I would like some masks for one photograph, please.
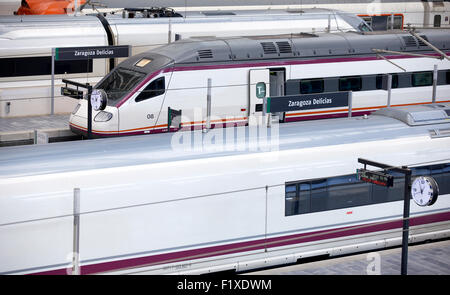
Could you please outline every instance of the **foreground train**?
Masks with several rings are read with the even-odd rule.
[[[419,206],[411,200],[410,243],[450,237],[450,103],[423,106],[401,107],[380,110],[366,118],[337,118],[331,123],[327,120],[275,125],[267,129],[260,126],[255,129],[245,127],[213,129],[206,133],[199,131],[42,145],[2,148],[0,162],[0,274],[70,274],[73,254],[73,229],[74,188],[80,188],[79,246],[81,274],[112,273],[179,274],[188,273],[195,274],[229,270],[241,271],[273,265],[293,263],[302,258],[321,255],[331,256],[395,246],[401,244],[404,183],[402,176],[395,173],[394,187],[388,188],[359,181],[355,174],[357,168],[363,168],[356,159],[363,158],[396,166],[408,165],[413,171],[413,178],[430,174],[438,183],[440,194],[433,206]]]
[[[94,46],[131,45],[131,56],[180,39],[196,36],[242,36],[268,34],[284,34],[302,32],[322,31],[330,27],[330,31],[370,29],[363,20],[353,15],[332,10],[307,10],[301,13],[279,10],[236,11],[232,15],[210,12],[188,12],[181,14],[169,9],[156,9],[146,14],[159,17],[122,18],[118,15],[103,16],[102,14],[72,17],[67,15],[37,16],[13,16],[0,18],[0,117],[6,117],[49,114],[50,110],[51,96],[51,62],[52,48]],[[55,61],[56,112],[70,113],[76,104],[75,100],[59,96],[62,78],[95,84],[118,63],[121,59],[95,59],[90,60]]]
[[[386,106],[388,102],[383,75],[390,72],[393,76],[391,106],[422,104],[431,103],[434,65],[438,65],[437,102],[450,102],[450,61],[435,59],[437,53],[409,33],[400,32],[369,33],[297,34],[270,36],[252,36],[244,38],[210,38],[183,40],[128,58],[102,79],[95,87],[106,91],[107,101],[106,109],[93,112],[92,132],[94,136],[114,136],[166,132],[173,126],[169,126],[169,109],[181,111],[183,118],[180,127],[196,129],[206,126],[208,88],[211,96],[211,114],[213,124],[225,122],[231,125],[246,124],[250,115],[261,114],[263,97],[286,97],[298,95],[315,94],[325,97],[338,93],[352,91],[352,102],[346,106],[324,105],[319,109],[307,108],[278,114],[280,120],[284,122],[347,116],[351,105],[353,116],[363,115]],[[87,134],[87,100],[81,100],[70,117],[70,127],[74,133]],[[422,30],[418,34],[445,52],[450,46],[450,34],[445,30]],[[379,58],[372,49],[392,50],[406,53],[402,55],[384,55],[397,65]],[[407,55],[410,53],[425,55],[420,57]],[[259,86],[265,89],[262,96],[259,92]],[[207,87],[208,79],[211,79],[211,88]]]

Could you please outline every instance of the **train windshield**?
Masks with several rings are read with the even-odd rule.
[[[98,89],[103,89],[107,93],[108,97],[108,105],[114,105],[118,102],[132,89],[141,81],[142,81],[147,74],[123,68],[116,68],[102,81],[95,87]]]

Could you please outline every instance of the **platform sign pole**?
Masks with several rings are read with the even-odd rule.
[[[329,33],[331,32],[331,16],[329,13],[328,18],[328,23],[326,32]]]
[[[80,188],[75,188],[74,190],[73,209],[74,220],[73,227],[73,258],[72,275],[79,275],[80,273],[79,258],[79,248],[80,226]]]
[[[171,22],[171,18],[169,18],[168,29],[168,44],[172,43],[171,42],[172,29]]]
[[[88,110],[87,129],[87,133],[88,139],[92,139],[92,105],[90,97],[91,97],[92,91],[92,87],[88,82],[87,85],[87,90],[88,88],[87,96]]]
[[[438,67],[435,63],[433,71],[433,80],[432,97],[432,103],[434,103],[436,102],[437,88],[438,70]]]
[[[411,179],[411,170],[404,166],[401,168],[405,170],[404,198],[403,224],[402,239],[402,247],[401,270],[401,275],[407,275],[408,250],[409,227],[410,205],[410,201]]]
[[[401,268],[401,275],[407,275],[408,246],[409,234],[409,227],[410,205],[411,183],[411,179],[412,171],[407,166],[397,167],[384,164],[360,158],[358,158],[358,162],[364,165],[364,171],[367,165],[376,167],[386,170],[384,171],[391,170],[395,172],[401,173],[405,176],[404,191],[404,202],[403,215],[402,238],[402,245]],[[365,179],[361,178],[361,180],[366,181]]]
[[[349,91],[348,98],[348,117],[351,118],[352,116],[352,103],[353,95],[353,91]]]
[[[394,30],[394,13],[391,13],[390,24],[390,30]]]
[[[267,103],[267,97],[263,97],[263,106],[262,111],[263,123],[266,124],[267,127],[270,127],[271,120],[268,120]]]
[[[54,96],[55,78],[55,53],[56,49],[54,48],[52,48],[51,67],[51,115],[55,114],[54,113]]]
[[[208,131],[211,127],[211,120],[210,122],[211,116],[211,88],[212,82],[211,78],[208,78],[207,83],[207,111],[206,124],[206,128]]]
[[[387,86],[388,96],[387,103],[387,107],[391,107],[391,98],[392,82],[392,75],[390,74],[388,74],[387,79]]]

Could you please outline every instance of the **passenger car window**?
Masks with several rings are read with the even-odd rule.
[[[339,91],[360,91],[362,87],[362,81],[361,77],[357,76],[352,76],[354,77],[343,77],[339,78]]]
[[[301,80],[300,83],[300,93],[303,94],[319,93],[324,92],[324,80],[322,79],[309,79],[307,80]]]
[[[143,90],[141,92],[136,98],[135,101],[138,102],[154,97],[161,95],[165,93],[165,79],[164,77],[160,77],[152,82]]]
[[[0,58],[0,77],[19,77],[39,75],[51,75],[51,57],[45,56],[40,56],[38,57],[5,58]],[[86,73],[93,73],[93,67],[92,60],[75,60],[73,61],[55,61],[55,74],[63,74]]]
[[[376,77],[376,88],[379,89],[383,89],[383,79],[386,79],[384,83],[385,83],[385,87],[387,88],[387,76],[380,74],[379,73]],[[398,74],[391,74],[392,78],[392,81],[391,88],[398,88],[399,86],[399,78]]]
[[[418,73],[413,73],[412,76],[412,84],[414,87],[427,86],[431,86],[433,83],[433,72],[420,72]]]

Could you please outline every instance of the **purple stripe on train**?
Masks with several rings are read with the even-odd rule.
[[[319,231],[257,240],[236,243],[176,252],[155,255],[114,261],[81,266],[81,274],[91,274],[137,267],[142,267],[170,263],[179,262],[187,260],[199,259],[223,255],[264,249],[267,248],[270,252],[270,248],[337,238],[396,229],[402,228],[402,219],[392,221],[373,223]],[[410,218],[410,226],[415,226],[446,221],[450,221],[450,212],[445,212],[423,216]],[[34,273],[36,275],[55,275],[66,274],[66,269],[58,269],[56,270]]]

